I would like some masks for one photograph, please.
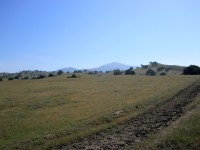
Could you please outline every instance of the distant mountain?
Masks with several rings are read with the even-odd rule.
[[[124,70],[126,70],[130,68],[130,67],[134,67],[135,69],[135,66],[131,66],[116,62],[112,62],[114,63],[111,63],[101,66],[100,67],[91,69],[91,70],[96,71],[103,71],[104,72],[117,69]]]
[[[85,70],[92,71],[102,71],[104,72],[117,69],[124,70],[126,70],[130,68],[131,67],[136,68],[136,66],[132,66],[123,64],[122,63],[115,62],[111,63],[108,63],[110,64],[103,65],[97,68],[91,68],[93,69],[89,68]],[[67,67],[69,68],[63,68],[62,70],[65,72],[73,72],[77,70],[84,70],[82,69],[78,69],[71,67]]]
[[[78,69],[71,67],[66,68],[60,69],[63,70],[65,72],[73,72],[77,70],[78,70]]]

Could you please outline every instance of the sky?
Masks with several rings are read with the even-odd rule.
[[[130,65],[134,65],[147,64],[151,61],[156,61],[164,64],[188,66],[192,64],[200,66],[200,0],[0,0],[0,72],[17,72],[23,70],[40,70],[51,71],[66,67],[74,67],[79,69],[86,68],[92,68],[113,62],[118,62]]]

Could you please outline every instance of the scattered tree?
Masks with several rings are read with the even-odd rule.
[[[95,75],[98,74],[98,71],[91,71],[87,74],[91,75]]]
[[[162,65],[161,67],[158,67],[157,70],[159,72],[165,69]]]
[[[75,75],[77,74],[72,74],[72,76],[66,78],[77,78],[79,77]]]
[[[122,75],[124,73],[118,69],[117,69],[115,70],[114,71],[114,75]]]
[[[72,77],[73,78],[77,78],[76,74],[72,74],[71,78]]]
[[[14,79],[19,79],[19,76],[15,76]]]
[[[154,66],[158,66],[159,63],[155,61],[154,62],[150,62],[150,65]]]
[[[8,80],[14,80],[14,78],[13,77],[9,77]]]
[[[83,71],[81,70],[76,70],[72,73],[83,73]]]
[[[44,75],[40,75],[36,78],[39,79],[46,78],[46,76]]]
[[[142,65],[141,63],[141,67],[144,69],[148,69],[149,66],[147,65]]]
[[[165,76],[166,74],[166,72],[161,72],[160,74],[161,76]]]
[[[63,74],[64,73],[63,70],[60,70],[56,73],[59,75]]]
[[[147,76],[155,76],[156,74],[156,72],[154,70],[150,69],[148,69],[146,73]]]
[[[190,65],[190,66],[185,68],[183,71],[183,75],[199,75],[200,73],[200,67],[195,65]]]
[[[125,70],[125,75],[135,75],[135,70],[134,72],[133,67],[131,67],[127,70]]]
[[[51,74],[48,75],[48,77],[54,77],[55,75],[51,73]]]
[[[27,76],[26,75],[25,77],[21,79],[25,80],[29,80],[29,77]]]

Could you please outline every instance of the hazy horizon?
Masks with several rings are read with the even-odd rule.
[[[107,0],[95,1],[88,0],[84,1],[77,0],[73,1],[33,0],[28,1],[22,0],[14,1],[16,0],[2,0],[0,3],[0,18],[1,22],[0,27],[0,72],[17,72],[23,70],[42,70],[51,71],[67,67],[74,67],[79,69],[84,68],[94,68],[112,62],[117,62],[129,65],[134,65],[147,64],[151,61],[156,61],[163,64],[187,66],[192,64],[200,66],[199,55],[200,57],[200,19],[200,8],[199,10],[200,1],[196,0],[191,1],[183,0],[167,0],[137,1],[127,0],[123,1],[117,0],[105,1]]]

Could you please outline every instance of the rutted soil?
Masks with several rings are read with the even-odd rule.
[[[145,138],[150,134],[160,130],[166,127],[179,118],[185,111],[185,107],[191,102],[192,102],[200,91],[200,81],[194,83],[181,91],[171,98],[165,101],[158,104],[152,108],[143,113],[116,126],[98,133],[92,135],[69,144],[70,145],[63,145],[55,149],[68,150],[82,149],[95,150],[105,150],[110,149],[114,150],[125,149],[129,146],[134,144],[136,142],[140,141]]]

